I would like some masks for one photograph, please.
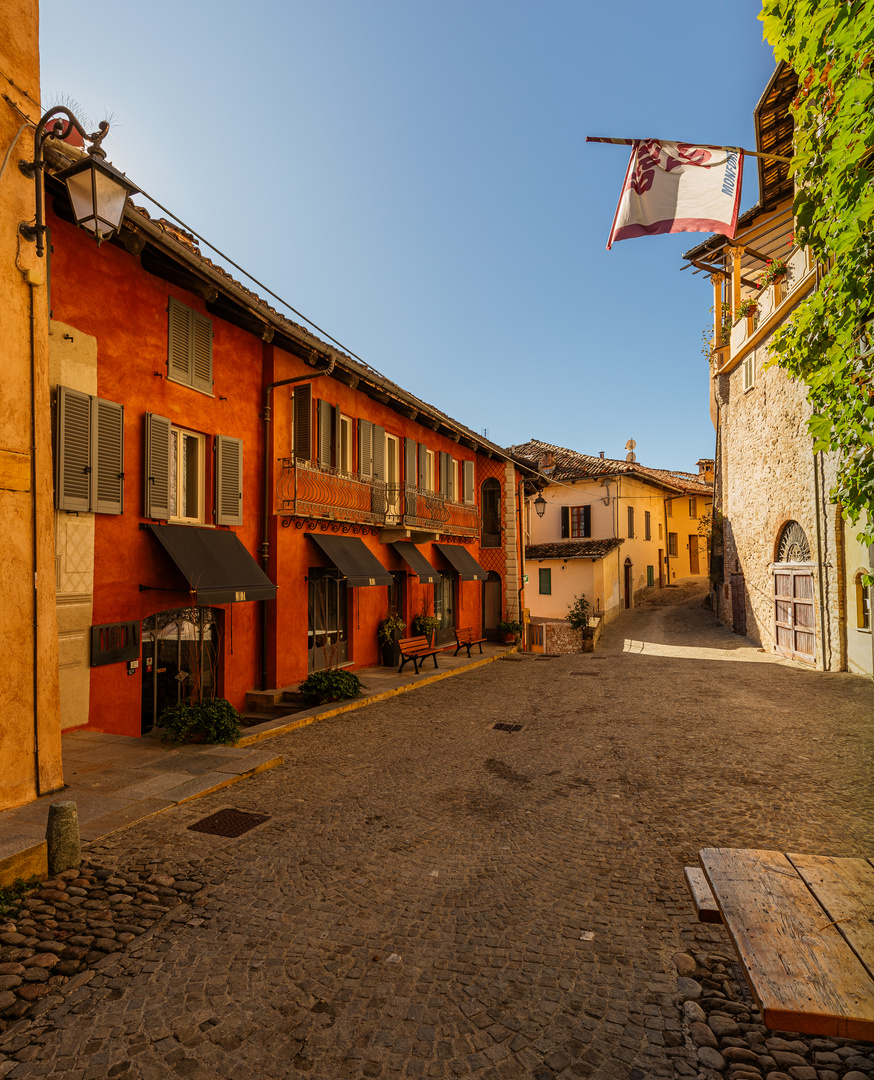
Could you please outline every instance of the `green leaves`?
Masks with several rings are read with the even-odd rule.
[[[778,364],[789,374],[806,382],[814,414],[808,424],[816,449],[839,452],[839,471],[832,497],[853,522],[865,511],[869,522],[860,536],[869,545],[874,539],[874,377],[860,362],[859,330],[874,308],[874,155],[874,4],[865,0],[764,0],[761,18],[765,35],[779,59],[786,60],[799,75],[799,93],[792,107],[795,129],[795,154],[791,168],[796,182],[795,216],[797,242],[809,246],[817,263],[825,269],[820,289],[803,302],[772,340],[771,351]]]

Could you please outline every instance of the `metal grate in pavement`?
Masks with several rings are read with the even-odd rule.
[[[574,674],[581,677],[588,676],[598,676],[602,673],[599,671],[581,671],[573,673]]]
[[[518,724],[497,723],[492,726],[496,730],[511,732],[521,731],[524,725]]]
[[[214,835],[232,838],[238,837],[258,825],[270,819],[272,815],[250,813],[232,809],[225,809],[189,826],[188,830]]]

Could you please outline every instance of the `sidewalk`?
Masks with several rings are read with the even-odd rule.
[[[367,690],[359,698],[343,703],[318,706],[243,729],[243,735],[236,746],[190,745],[166,749],[156,737],[136,738],[79,729],[62,737],[65,788],[22,806],[0,812],[0,886],[16,878],[46,874],[45,835],[49,804],[59,801],[76,801],[81,841],[92,841],[171,807],[201,797],[284,763],[282,758],[259,744],[337,714],[363,707],[499,659],[516,647],[484,642],[482,656],[475,647],[470,659],[463,653],[455,658],[450,650],[438,656],[438,669],[423,667],[417,676],[409,665],[403,674],[383,666],[356,671]]]

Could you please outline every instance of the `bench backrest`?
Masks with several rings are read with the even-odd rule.
[[[430,647],[430,642],[426,636],[423,635],[400,639],[399,638],[398,643],[399,648],[402,652]]]
[[[474,632],[472,627],[467,627],[465,628],[456,628],[455,631],[456,640],[459,641],[468,640],[474,636]]]

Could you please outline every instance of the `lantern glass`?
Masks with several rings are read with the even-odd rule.
[[[546,506],[546,502],[541,493],[534,502],[534,507],[538,517],[542,518],[544,515]]]
[[[92,157],[65,173],[64,178],[73,211],[77,224],[96,237],[100,241],[109,237],[120,227],[128,195],[133,188],[114,168],[96,157]]]

